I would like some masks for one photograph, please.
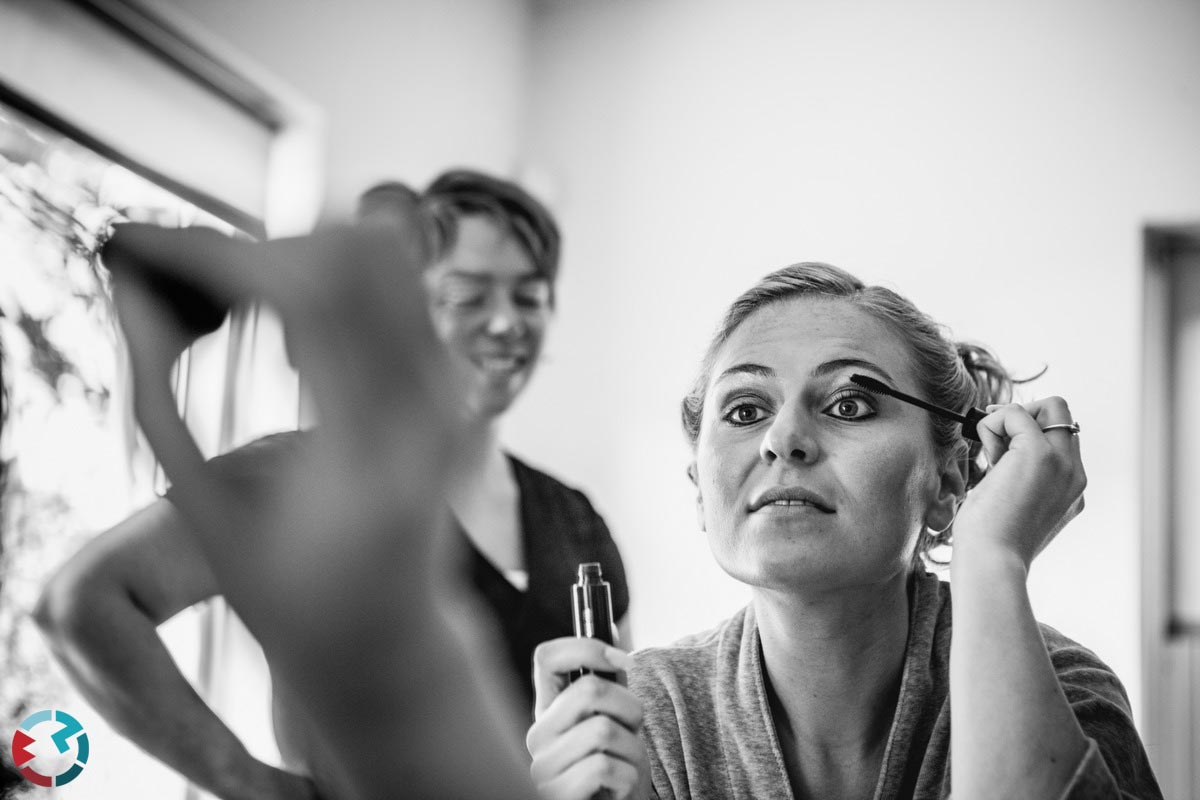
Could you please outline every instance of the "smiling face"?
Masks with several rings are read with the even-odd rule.
[[[527,383],[538,359],[551,310],[551,288],[549,282],[536,272],[529,255],[508,232],[486,216],[472,215],[458,218],[454,247],[426,272],[434,327],[465,379],[467,407],[472,415],[489,419],[505,411]]]
[[[771,304],[751,314],[718,349],[706,393],[696,451],[695,478],[699,492],[699,512],[716,560],[732,576],[755,587],[804,590],[879,583],[909,568],[919,533],[930,514],[944,515],[953,504],[953,471],[941,469],[927,413],[890,398],[871,395],[848,381],[852,373],[868,374],[911,394],[918,391],[905,342],[887,325],[845,300],[800,296]]]

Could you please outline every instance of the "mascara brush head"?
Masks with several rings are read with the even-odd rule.
[[[963,438],[979,441],[977,426],[978,421],[985,417],[986,413],[980,409],[972,407],[964,414],[941,407],[899,391],[872,377],[858,374],[850,375],[850,381],[863,388],[874,393],[886,395],[921,408],[933,414],[959,422],[961,425]]]

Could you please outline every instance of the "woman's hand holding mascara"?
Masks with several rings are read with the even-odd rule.
[[[991,469],[967,496],[954,523],[954,551],[951,564],[953,630],[950,663],[952,791],[955,797],[1059,797],[1088,748],[1087,739],[1058,679],[1027,593],[1028,573],[1033,559],[1082,508],[1082,495],[1086,482],[1077,435],[1062,426],[1074,421],[1065,401],[1056,396],[1027,404],[990,405],[976,428]]]
[[[565,637],[540,644],[534,655],[534,679],[536,692],[535,721],[525,740],[532,759],[531,774],[539,795],[546,800],[588,800],[598,795],[615,800],[639,800],[649,796],[650,786],[648,755],[639,735],[643,711],[636,697],[624,685],[588,674],[569,684],[567,674],[578,669],[624,673],[631,659],[625,652],[592,638]]]
[[[1064,429],[1042,431],[1044,427],[1073,421],[1066,401],[1056,396],[1022,405],[1015,403],[987,408],[988,415],[977,424],[984,455],[992,466],[987,475],[965,499],[955,522],[955,565],[979,558],[994,558],[998,549],[1019,558],[1027,572],[1034,558],[1083,507],[1083,492],[1087,481],[1080,454],[1079,436]]]

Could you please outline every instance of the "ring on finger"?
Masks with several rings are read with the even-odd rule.
[[[1071,435],[1079,435],[1081,428],[1078,422],[1072,422],[1070,423],[1063,423],[1053,424],[1041,427],[1041,432],[1047,432],[1053,430],[1059,429],[1068,431]]]

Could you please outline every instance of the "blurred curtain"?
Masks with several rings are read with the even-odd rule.
[[[42,580],[79,542],[143,504],[165,486],[144,454],[127,412],[128,373],[108,310],[102,270],[85,275],[96,234],[113,218],[133,218],[180,226],[205,224],[235,235],[259,237],[283,224],[296,231],[315,218],[320,178],[315,159],[320,145],[312,109],[268,82],[247,62],[176,15],[133,0],[3,0],[0,5],[0,249],[0,330],[10,355],[28,366],[28,376],[19,375],[4,452],[28,487],[56,466],[92,461],[110,466],[47,491],[40,507],[56,509],[54,526],[25,514],[36,503],[6,504],[5,537],[27,553],[0,596],[0,630],[13,644],[4,655],[28,662],[21,672],[7,672],[0,721],[6,722],[30,703],[51,703],[74,712],[86,706],[78,696],[45,694],[57,677],[26,616]],[[286,361],[279,322],[267,309],[251,308],[238,313],[179,360],[175,376],[179,409],[206,455],[216,455],[263,434],[297,427],[300,401],[297,377]],[[219,599],[166,623],[160,632],[185,673],[256,754],[268,760],[277,757],[269,728],[268,683],[260,652]],[[194,797],[198,794],[106,728],[96,714],[78,713],[93,740],[93,758],[82,778],[61,790],[62,797],[121,798],[131,796]],[[23,547],[34,541],[46,543],[44,551]],[[120,491],[100,490],[121,478]],[[59,278],[83,275],[74,284]]]

